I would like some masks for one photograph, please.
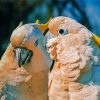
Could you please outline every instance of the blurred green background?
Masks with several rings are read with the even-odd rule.
[[[4,52],[6,48],[9,43],[9,39],[12,32],[17,26],[20,22],[20,21],[24,21],[22,22],[25,23],[35,22],[36,19],[39,19],[41,23],[44,23],[48,21],[50,17],[61,16],[61,15],[70,17],[76,20],[84,25],[93,32],[100,36],[100,0],[0,0],[0,57]]]

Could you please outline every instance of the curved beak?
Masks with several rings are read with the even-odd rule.
[[[33,55],[33,52],[32,51],[25,48],[19,47],[20,48],[15,48],[15,51],[14,49],[16,57],[19,67],[21,67],[21,66],[26,64],[29,63]]]

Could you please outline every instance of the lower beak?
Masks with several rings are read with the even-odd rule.
[[[20,48],[15,48],[15,53],[16,57],[19,67],[21,67],[23,65],[28,64],[26,63],[30,62],[31,58],[32,58],[33,52],[32,51],[25,48],[19,47]]]

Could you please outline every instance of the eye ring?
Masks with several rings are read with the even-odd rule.
[[[63,35],[68,34],[68,30],[64,29],[60,29],[59,28],[58,33]]]

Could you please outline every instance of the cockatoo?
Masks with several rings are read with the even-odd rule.
[[[46,44],[48,52],[50,53],[50,57],[55,61],[54,65],[49,77],[49,100],[99,100],[100,98],[100,87],[95,84],[94,86],[93,81],[93,72],[94,62],[97,61],[97,56],[96,58],[93,54],[93,48],[91,45],[92,34],[87,28],[80,24],[76,21],[70,18],[61,16],[59,17],[53,18],[49,23],[49,31],[48,33],[51,37],[51,39],[47,39],[47,44]]]
[[[45,48],[44,41],[44,37],[42,33],[44,32],[44,29],[46,29],[46,25],[42,24],[33,23],[31,24],[21,25],[16,28],[13,32],[10,39],[10,43],[1,59],[0,64],[0,100],[47,100],[48,96],[48,73],[52,62]],[[42,28],[43,26],[43,30]]]

